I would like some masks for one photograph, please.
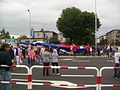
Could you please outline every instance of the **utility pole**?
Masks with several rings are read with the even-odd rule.
[[[95,54],[96,56],[97,48],[97,34],[96,36],[97,30],[97,9],[96,0],[95,1]]]
[[[29,14],[29,24],[30,36],[31,38],[31,11],[29,9],[27,10]]]

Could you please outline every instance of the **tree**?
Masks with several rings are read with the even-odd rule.
[[[100,40],[100,45],[107,45],[108,43],[107,39],[104,39]]]
[[[10,33],[5,31],[4,27],[0,32],[0,39],[10,39]]]
[[[49,43],[61,44],[60,43],[59,39],[58,41],[58,36],[54,36],[49,39]]]
[[[92,11],[92,13],[85,11],[83,12],[77,8],[73,7],[72,7],[70,8],[63,9],[62,13],[58,19],[56,23],[56,25],[59,31],[62,32],[64,37],[69,38],[70,38],[70,43],[80,44],[81,40],[83,44],[89,43],[94,44],[95,40],[95,15]],[[99,28],[101,24],[100,23],[98,18],[97,20],[97,28]]]
[[[22,35],[18,38],[21,39],[26,39],[29,38],[25,35]]]

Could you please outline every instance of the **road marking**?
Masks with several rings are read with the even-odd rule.
[[[107,62],[114,62],[114,60],[107,60]]]
[[[74,60],[72,59],[58,59],[61,60]]]
[[[29,74],[21,73],[12,73],[12,75],[27,75]]]
[[[74,86],[77,84],[67,81],[59,81],[55,80],[57,81],[53,80],[31,80],[34,82],[47,83],[57,84],[53,86],[55,87],[64,88],[87,88],[83,86],[76,87],[78,86]],[[11,79],[14,81],[29,81],[26,79]],[[68,86],[57,86],[60,84],[68,84]],[[69,85],[70,85],[70,86],[69,87]]]
[[[90,62],[90,60],[74,60],[71,62]]]
[[[63,77],[94,77],[94,75],[60,75]]]

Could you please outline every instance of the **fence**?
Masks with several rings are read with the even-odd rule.
[[[120,67],[102,67],[100,70],[100,82],[101,82],[99,86],[99,90],[101,90],[102,87],[120,87],[120,84],[102,84],[102,77],[103,75],[102,74],[103,70],[110,69],[114,69],[112,70],[116,69],[120,69]]]
[[[27,81],[28,82],[14,82],[4,81],[0,81],[0,83],[14,84],[27,85],[27,89],[30,90],[32,90],[32,86],[34,85],[47,86],[67,86],[82,87],[88,87],[86,88],[91,87],[95,87],[96,89],[97,90],[101,90],[102,87],[120,87],[120,84],[102,84],[102,79],[103,75],[102,74],[103,70],[110,69],[114,69],[112,70],[116,69],[120,69],[120,67],[103,67],[99,70],[98,68],[94,67],[79,67],[81,66],[76,67],[64,66],[43,66],[35,65],[30,68],[28,66],[24,65],[13,65],[10,67],[19,68],[26,68],[27,70],[27,74],[24,74],[28,76]],[[39,69],[47,68],[54,69],[52,68],[57,69],[69,69],[84,70],[95,70],[97,73],[96,80],[96,84],[94,85],[78,84],[73,84],[75,85],[60,83],[62,84],[55,84],[41,83],[33,83],[32,76],[33,72],[32,72],[34,68],[41,68]],[[0,67],[9,67],[6,65],[0,65]],[[17,74],[21,75],[20,73]]]
[[[25,65],[13,65],[10,67],[17,68],[26,68],[27,70],[27,74],[25,75],[28,75],[28,79],[27,77],[28,82],[27,83],[23,82],[14,82],[4,81],[0,81],[0,83],[13,84],[14,84],[27,85],[27,89],[30,90],[29,87],[30,86],[29,81],[29,67]],[[4,65],[0,65],[0,67],[8,67],[10,66]],[[19,74],[19,73],[18,72],[18,74]],[[14,73],[14,75],[15,75],[15,74]]]
[[[78,87],[96,87],[96,90],[99,90],[99,82],[100,84],[99,79],[99,70],[95,67],[79,67],[81,66],[77,67],[73,67],[63,66],[39,66],[35,65],[31,67],[30,70],[30,81],[29,82],[31,83],[30,90],[32,90],[32,85],[36,85],[47,86],[57,86],[55,85],[60,86],[72,86],[74,85],[66,84],[63,83],[59,84],[51,84],[37,83],[32,83],[32,72],[33,68],[39,68],[44,69],[42,68],[47,68],[54,69],[52,68],[57,69],[74,69],[78,70],[76,69],[81,70],[96,70],[97,74],[96,81],[96,85],[90,85],[80,84],[76,84],[73,86]]]

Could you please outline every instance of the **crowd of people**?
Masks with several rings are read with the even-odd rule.
[[[6,65],[10,67],[6,67],[0,66],[0,81],[8,81],[10,82],[12,77],[11,76],[11,70],[10,66],[14,64],[18,65],[23,64],[23,61],[27,59],[24,59],[28,57],[28,65],[33,66],[31,65],[35,65],[36,62],[42,63],[44,67],[45,66],[49,66],[50,64],[54,66],[58,66],[58,60],[59,54],[58,56],[57,50],[56,48],[52,48],[41,46],[36,48],[36,47],[29,45],[27,47],[23,46],[21,46],[17,44],[13,46],[14,45],[10,45],[5,43],[1,43],[0,46],[0,65]],[[0,83],[0,90],[11,90],[11,86],[12,85],[8,84],[3,83],[5,84]],[[49,72],[49,68],[43,68],[43,75],[49,76],[50,75]],[[53,75],[60,75],[59,71],[60,70],[56,69],[51,70],[53,71]]]
[[[36,64],[37,63],[42,64],[44,66],[48,66],[50,65],[55,66],[59,66],[59,60],[58,58],[60,54],[60,50],[59,49],[55,47],[44,46],[40,46],[24,45],[14,44],[14,45],[3,43],[1,43],[0,46],[0,65],[6,65],[11,66],[13,64],[19,65],[21,64],[25,64],[22,62],[27,59],[27,65],[32,66]],[[103,46],[98,45],[96,51],[97,49],[97,53],[96,53],[98,56],[107,54],[109,59],[110,58],[113,56],[115,57],[115,67],[118,67],[120,66],[120,48],[117,46],[113,46],[109,45]],[[11,68],[9,67],[0,67],[0,81],[11,81]],[[86,48],[84,53],[87,55],[92,55],[91,53],[93,52],[94,48],[93,49],[90,45],[86,45],[85,48]],[[1,84],[0,82],[0,90],[11,90],[11,85],[9,84]],[[114,70],[114,76],[113,76],[115,79],[119,79],[120,77],[120,70],[117,68],[115,69]],[[43,75],[47,76],[51,75],[49,73],[49,68],[43,68]],[[52,69],[53,76],[54,75],[60,75],[59,69]],[[75,45],[71,48],[71,52],[72,52],[75,57],[76,55],[76,50]]]

